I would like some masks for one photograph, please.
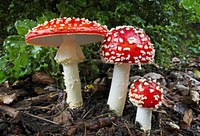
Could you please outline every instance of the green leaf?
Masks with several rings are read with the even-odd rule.
[[[4,71],[2,70],[0,70],[0,83],[4,82],[7,78],[7,77]]]
[[[31,72],[31,68],[30,66],[31,64],[30,59],[32,56],[31,51],[24,41],[24,38],[23,38],[19,36],[13,35],[15,36],[9,36],[5,41],[3,47],[4,45],[5,54],[3,57],[4,59],[0,60],[0,64],[3,64],[4,69],[6,69],[14,78],[18,78],[25,75],[25,74],[29,74]],[[8,60],[4,61],[5,58]]]
[[[67,3],[69,2],[63,1],[58,4],[56,6],[61,13],[61,16],[64,17],[70,17],[77,16],[77,9],[73,6],[75,5],[71,5]]]
[[[200,15],[200,4],[195,4],[195,8],[194,6],[196,14],[199,15]]]
[[[39,46],[33,46],[32,51],[31,51],[33,55],[32,54],[33,58],[36,58],[39,53],[40,55],[40,51],[43,49]]]
[[[29,54],[25,53],[20,53],[20,54],[17,59],[16,58],[13,62],[13,66],[14,64],[13,70],[17,72],[14,73],[14,77],[18,78],[19,77],[24,76],[24,75],[29,73],[32,72],[28,70],[30,70],[29,67],[30,63],[29,65],[29,58],[30,58]]]
[[[22,36],[26,35],[28,33],[28,29],[29,31],[32,27],[36,26],[36,22],[32,20],[24,19],[26,20],[21,21],[23,20],[19,20],[15,22],[15,27],[19,35]]]
[[[196,1],[197,0],[182,0],[181,3],[182,4],[184,8],[189,9],[193,7]]]
[[[21,45],[25,44],[24,38],[20,37],[21,36],[13,35],[15,36],[10,36],[5,39],[3,46],[6,54],[8,55],[9,59],[10,60],[15,59],[18,54],[19,51],[21,47]]]
[[[0,59],[0,83],[4,82],[7,78],[6,69],[6,67],[5,67],[7,63],[8,62],[6,57],[5,56],[1,56]]]
[[[46,21],[50,21],[50,20],[58,17],[57,14],[54,13],[50,11],[46,11],[44,12],[42,17],[37,17],[37,24],[42,24]]]
[[[77,2],[76,2],[78,6],[83,7],[87,6],[86,5],[86,0],[77,0]]]

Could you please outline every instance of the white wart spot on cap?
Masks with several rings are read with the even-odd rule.
[[[131,44],[136,43],[137,40],[133,37],[129,37],[128,39],[128,43]]]

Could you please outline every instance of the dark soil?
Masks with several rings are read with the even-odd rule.
[[[69,109],[66,103],[64,103],[65,93],[54,83],[47,79],[42,82],[39,80],[33,80],[34,76],[27,76],[11,85],[5,82],[0,88],[1,97],[0,100],[0,135],[5,136],[17,135],[20,136],[69,136],[96,136],[94,135],[103,136],[139,136],[146,135],[139,129],[139,125],[134,123],[137,107],[133,106],[131,102],[127,99],[124,111],[123,116],[119,117],[110,111],[106,103],[108,97],[111,79],[109,79],[108,75],[104,76],[92,83],[95,88],[86,88],[83,84],[83,95],[84,103],[83,107],[76,109]],[[190,92],[182,93],[176,85],[178,81],[189,87],[192,79],[180,78],[185,72],[181,72],[178,70],[174,70],[166,71],[162,69],[154,68],[145,68],[148,70],[137,70],[133,67],[131,71],[131,75],[138,75],[142,76],[149,71],[153,71],[162,74],[166,82],[163,86],[164,90],[164,96],[163,105],[157,111],[153,111],[151,136],[200,136],[200,111],[198,102],[192,99]],[[6,104],[1,100],[6,99],[5,96],[11,97],[14,101]],[[199,87],[198,82],[194,82],[191,87]],[[196,93],[200,93],[200,90],[196,89]],[[10,96],[15,93],[15,98]],[[176,73],[180,74],[178,77]],[[191,70],[193,70],[192,66]]]

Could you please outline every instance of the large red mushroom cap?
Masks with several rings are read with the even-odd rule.
[[[101,57],[104,62],[116,64],[117,63],[126,63],[142,65],[140,64],[146,64],[152,61],[153,61],[155,52],[154,49],[153,45],[150,41],[150,38],[146,35],[142,29],[137,28],[130,26],[119,26],[111,29],[108,33],[102,44],[100,51]]]
[[[157,108],[163,103],[161,102],[163,98],[162,91],[162,87],[161,89],[160,84],[155,81],[144,79],[138,79],[130,86],[130,90],[129,95],[130,100],[134,105],[147,108]]]
[[[82,45],[102,41],[105,36],[106,36],[107,32],[108,31],[106,26],[103,26],[98,23],[94,21],[89,21],[88,19],[82,18],[69,18],[63,17],[65,18],[60,18],[54,19],[48,22],[47,21],[43,24],[41,24],[35,27],[30,31],[27,33],[26,38],[26,42],[29,44],[39,45],[54,46],[60,46],[63,40],[62,35],[68,35],[71,40],[73,35],[73,40],[75,40],[77,44]]]

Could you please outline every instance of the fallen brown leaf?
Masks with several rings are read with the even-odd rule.
[[[55,82],[56,81],[47,74],[43,72],[37,72],[33,74],[32,78],[33,82],[35,82],[45,84],[51,84]]]
[[[0,103],[7,104],[11,104],[17,97],[16,98],[16,93],[14,93],[10,95],[5,94],[1,95],[3,94],[0,94]]]
[[[61,112],[60,113],[59,115],[54,117],[53,120],[55,122],[60,124],[71,125],[72,124],[72,120],[73,120],[70,113],[68,112],[70,111],[65,110]]]
[[[34,90],[34,92],[38,94],[38,95],[47,93],[46,89],[45,91],[44,88],[40,87],[35,87]]]
[[[199,94],[197,91],[192,90],[190,93],[191,100],[197,103],[198,105],[199,103],[199,99],[200,101]]]
[[[186,110],[184,113],[183,120],[183,122],[187,124],[188,126],[189,127],[192,121],[193,117],[192,113],[193,113],[192,109],[188,109],[190,110]]]
[[[14,108],[4,105],[0,105],[0,113],[4,113],[4,116],[6,114],[10,116],[13,120],[18,120],[19,111],[18,111]]]
[[[9,85],[8,81],[6,81],[2,83],[1,86],[8,88],[11,86]]]

